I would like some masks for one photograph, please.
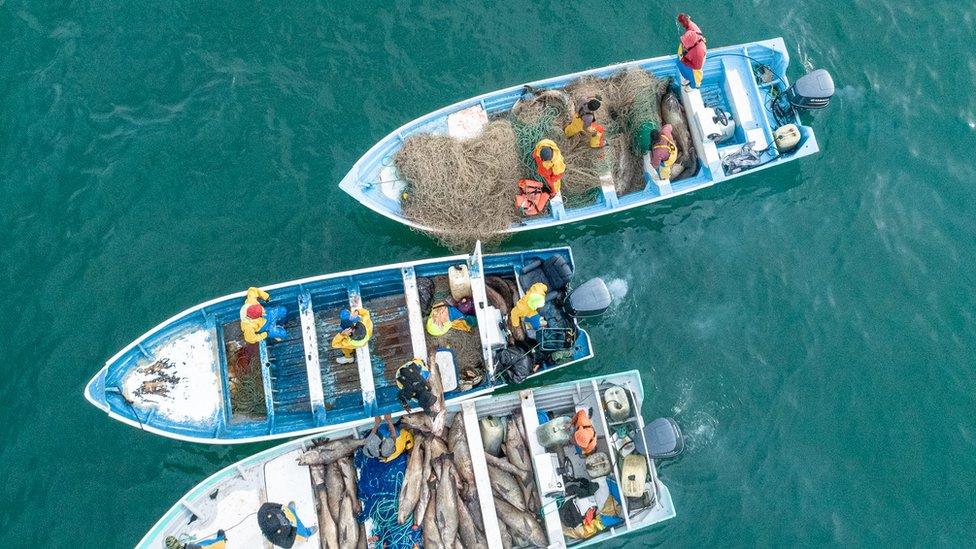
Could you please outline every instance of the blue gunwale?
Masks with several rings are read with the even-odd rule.
[[[350,393],[339,394],[334,408],[317,413],[310,401],[305,353],[298,316],[301,296],[309,295],[317,324],[325,321],[319,315],[331,315],[337,303],[347,301],[350,288],[364,288],[373,296],[395,296],[397,287],[394,281],[399,279],[402,296],[402,268],[411,267],[418,277],[446,274],[448,266],[469,261],[470,255],[454,256],[405,262],[312,277],[261,287],[272,295],[270,305],[285,305],[289,310],[285,322],[290,338],[283,342],[260,345],[263,382],[265,386],[267,417],[243,420],[232,416],[222,327],[238,319],[240,305],[246,292],[238,292],[191,307],[154,327],[114,355],[86,386],[85,397],[114,419],[155,434],[186,441],[223,444],[247,443],[330,431],[346,427],[376,413],[389,412],[398,415],[402,412],[388,390],[371,402]],[[220,405],[211,419],[202,422],[174,421],[150,408],[135,408],[126,404],[119,388],[126,374],[156,357],[152,351],[162,344],[190,331],[208,330],[214,343]],[[572,251],[567,247],[484,255],[481,259],[485,274],[512,274],[530,259],[561,255],[574,266]],[[580,328],[572,360],[545,368],[536,375],[593,357],[589,335]],[[502,381],[489,381],[468,391],[453,391],[445,396],[450,403],[489,393],[505,385]],[[318,332],[323,379],[332,365],[323,354],[323,337],[334,335]],[[373,375],[387,390],[389,381]],[[294,330],[298,332],[297,339],[291,339]],[[283,381],[276,387],[275,376]]]
[[[369,209],[393,220],[423,231],[435,233],[439,231],[411,221],[401,214],[399,202],[383,194],[379,187],[381,169],[392,165],[392,158],[405,138],[415,133],[445,132],[447,115],[480,104],[490,116],[510,110],[521,96],[524,85],[520,84],[480,95],[442,108],[413,120],[396,129],[371,147],[352,167],[338,186]],[[644,190],[619,196],[612,192],[601,195],[596,204],[570,209],[555,207],[550,215],[525,218],[511,225],[504,233],[520,232],[580,221],[636,208],[699,190],[725,180],[756,172],[816,153],[819,149],[813,129],[795,117],[792,121],[800,129],[801,141],[794,151],[746,171],[729,175],[704,162],[696,175],[674,182],[670,193],[662,193],[651,183]],[[742,79],[749,102],[750,112],[742,114],[759,119],[768,142],[772,142],[772,130],[766,101],[769,85],[758,86],[752,76],[751,61],[739,56],[746,55],[768,65],[782,77],[781,85],[784,89],[790,84],[785,74],[789,64],[789,55],[782,37],[711,49],[704,68],[702,91],[717,89],[721,96],[726,76],[731,72],[748,77]],[[678,77],[674,54],[640,60],[625,62],[527,83],[536,88],[562,88],[583,76],[607,77],[623,69],[636,68],[647,70],[659,77]],[[741,129],[737,129],[737,146],[743,143]],[[722,102],[728,107],[728,97],[722,97]],[[733,116],[739,117],[733,106]]]

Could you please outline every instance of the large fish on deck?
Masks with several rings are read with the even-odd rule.
[[[676,94],[672,91],[668,91],[662,98],[660,107],[663,124],[671,124],[673,137],[678,151],[678,155],[671,172],[671,179],[675,180],[694,175],[698,169],[698,157],[692,139],[684,109]]]
[[[299,465],[328,465],[344,458],[351,456],[354,452],[365,444],[365,439],[344,438],[330,441],[308,450],[298,458]]]

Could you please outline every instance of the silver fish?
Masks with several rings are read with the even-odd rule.
[[[499,532],[503,549],[512,549],[513,545],[513,540],[508,528],[504,522],[499,520],[498,523]]]
[[[458,519],[456,486],[452,481],[452,476],[450,471],[451,461],[443,458],[440,462],[440,471],[437,489],[437,496],[435,508],[435,515],[437,527],[441,535],[442,540],[453,540],[457,534],[458,526]]]
[[[358,514],[361,510],[361,503],[358,497],[357,476],[355,466],[350,458],[344,458],[336,462],[341,473],[344,486],[344,494],[352,499],[353,511]]]
[[[431,452],[428,450],[424,452],[424,462],[422,466],[421,479],[421,488],[417,503],[414,512],[414,526],[420,526],[425,516],[426,510],[431,498],[431,479],[432,473]]]
[[[494,456],[490,454],[485,455],[488,464],[513,475],[521,482],[525,482],[529,477],[529,473],[526,471],[517,467],[505,459]]]
[[[487,539],[478,528],[469,510],[466,505],[461,504],[457,506],[458,514],[458,533],[465,549],[487,549]]]
[[[423,437],[418,435],[408,457],[407,464],[399,494],[399,506],[397,516],[398,524],[404,524],[414,510],[419,499],[421,489],[424,460]]]
[[[467,483],[474,483],[474,474],[470,451],[467,441],[463,418],[461,413],[456,413],[452,425],[448,434],[448,447],[453,454],[453,458],[456,468],[460,475]]]
[[[441,438],[437,436],[433,436],[426,438],[427,449],[426,450],[431,453],[432,460],[437,460],[442,456],[449,452],[447,443]]]
[[[508,526],[509,531],[514,537],[517,533],[532,545],[539,547],[546,547],[548,543],[547,537],[541,526],[534,516],[524,511],[517,509],[503,500],[496,497],[495,502],[498,518]]]
[[[340,508],[338,527],[339,528],[338,537],[339,545],[340,549],[355,549],[359,543],[360,528],[353,511],[352,496],[347,495],[342,501]]]
[[[423,523],[424,549],[439,549],[444,548],[444,544],[441,538],[437,523],[436,516],[435,505],[429,505],[426,511]]]
[[[321,544],[324,549],[333,549],[338,548],[338,532],[336,523],[329,506],[326,488],[326,476],[325,467],[321,466],[311,466],[310,471],[314,488],[313,489],[316,497],[318,509],[317,509],[319,529]]]
[[[513,475],[489,465],[488,470],[491,487],[496,498],[500,497],[510,504],[523,511],[527,510],[526,502],[521,485]]]
[[[434,429],[432,420],[426,413],[420,412],[415,412],[415,413],[404,415],[399,420],[399,424],[401,428],[406,428],[415,433],[417,432],[432,433]]]
[[[532,468],[530,459],[518,427],[519,420],[517,420],[513,417],[508,422],[506,437],[504,445],[507,459],[515,466],[527,472],[531,472]]]
[[[486,452],[493,456],[499,456],[501,448],[505,438],[506,428],[506,424],[497,418],[492,416],[488,416],[479,420],[479,426]]]
[[[345,486],[339,466],[335,462],[325,467],[326,480],[325,485],[329,509],[335,521],[339,521],[339,513],[344,492]]]
[[[698,158],[694,147],[683,107],[674,92],[669,91],[662,97],[660,107],[662,124],[672,124],[672,135],[678,150],[678,155],[672,170],[672,180],[682,173],[688,172],[686,175],[692,175],[698,171]],[[680,166],[681,169],[675,174],[675,168]]]
[[[351,456],[358,448],[362,447],[366,442],[362,439],[345,438],[327,442],[324,444],[308,450],[298,458],[298,464],[303,465],[327,465],[343,458]]]

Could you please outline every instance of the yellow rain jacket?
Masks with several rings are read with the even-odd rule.
[[[471,332],[471,327],[463,317],[451,319],[452,313],[450,306],[443,302],[439,302],[433,306],[430,314],[427,319],[425,327],[427,332],[432,336],[439,337],[448,333],[452,328],[467,332]],[[456,308],[454,316],[461,314]]]
[[[405,429],[401,428],[395,441],[395,448],[394,453],[387,458],[381,459],[382,462],[389,462],[397,458],[406,450],[411,450],[414,446],[414,439],[412,433]]]
[[[255,319],[248,318],[247,310],[251,305],[260,304],[259,300],[264,301],[270,300],[270,295],[266,292],[256,287],[250,287],[247,291],[244,303],[240,310],[240,325],[245,341],[250,344],[256,344],[268,337],[268,332],[258,333],[264,326],[267,320],[263,317]]]
[[[539,141],[533,151],[532,156],[536,163],[537,171],[546,181],[552,190],[553,194],[559,194],[561,185],[561,179],[565,171],[566,165],[562,154],[555,142],[549,139],[544,139]],[[541,150],[545,147],[549,147],[553,152],[552,159],[547,161],[541,158]]]
[[[529,289],[518,301],[511,311],[510,316],[510,322],[512,327],[521,327],[523,318],[533,316],[538,314],[538,310],[543,305],[548,289],[546,285],[542,283],[537,283],[532,285]]]
[[[369,312],[364,308],[360,307],[350,312],[360,317],[360,321],[364,326],[366,330],[366,334],[362,339],[356,340],[341,331],[334,336],[331,344],[332,348],[339,349],[355,349],[360,348],[366,345],[371,337],[373,332],[373,324]]]

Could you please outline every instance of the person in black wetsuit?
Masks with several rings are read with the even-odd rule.
[[[441,409],[437,397],[432,390],[428,380],[430,373],[426,365],[422,359],[414,359],[400,367],[396,373],[396,384],[399,389],[398,399],[408,413],[412,412],[410,405],[410,400],[416,400],[420,407],[429,415],[434,415]]]

